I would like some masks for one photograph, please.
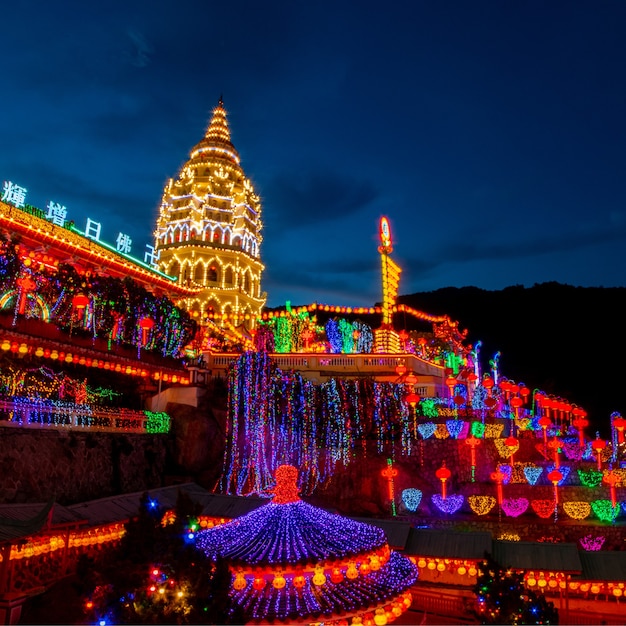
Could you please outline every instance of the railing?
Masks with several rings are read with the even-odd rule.
[[[98,432],[149,434],[169,431],[170,419],[165,413],[154,413],[124,409],[95,407],[66,403],[21,399],[0,400],[0,427],[33,428],[40,429],[44,428]]]
[[[428,395],[434,396],[446,394],[444,382],[444,368],[421,358],[413,354],[387,354],[383,355],[361,354],[321,354],[315,353],[293,354],[272,353],[270,356],[280,368],[301,370],[302,372],[317,373],[321,376],[330,376],[339,373],[347,375],[378,376],[387,379],[397,379],[396,367],[400,364],[406,365],[407,371],[413,371],[419,376],[430,377],[428,381],[420,381],[423,390],[428,386]],[[223,376],[231,363],[239,358],[239,354],[215,354],[208,352],[203,355],[203,367],[210,371],[213,376]]]

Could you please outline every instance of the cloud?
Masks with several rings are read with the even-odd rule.
[[[346,175],[341,176],[332,172],[318,170],[297,174],[290,172],[284,172],[271,180],[264,194],[264,204],[272,210],[266,212],[266,218],[274,232],[278,233],[292,229],[330,221],[335,221],[356,214],[369,205],[380,195],[378,191],[368,180],[359,180]]]
[[[143,34],[135,30],[129,29],[126,33],[132,44],[132,49],[129,54],[129,60],[132,65],[139,68],[143,68],[149,65],[151,61],[151,56],[154,51],[152,47],[148,42]]]

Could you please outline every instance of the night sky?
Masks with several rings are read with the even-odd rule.
[[[187,159],[191,148],[202,138],[213,109],[222,95],[234,143],[263,203],[263,284],[270,305],[319,303],[366,306],[382,299],[377,234],[379,216],[389,216],[394,242],[393,259],[403,267],[400,294],[472,285],[487,289],[554,281],[580,286],[626,286],[624,247],[626,236],[626,3],[597,1],[505,2],[458,1],[402,2],[284,1],[216,2],[208,0],[93,2],[10,0],[0,14],[1,45],[0,178],[28,188],[27,202],[44,209],[50,200],[63,204],[78,227],[84,228],[87,217],[102,223],[101,239],[114,244],[118,231],[133,237],[133,253],[140,259],[152,233],[164,184]]]

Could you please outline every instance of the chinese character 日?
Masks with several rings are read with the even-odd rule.
[[[46,218],[51,221],[55,224],[59,226],[63,226],[67,216],[67,211],[66,207],[54,202],[50,201],[47,206],[47,211]]]
[[[19,208],[24,207],[27,189],[19,186],[9,181],[4,181],[2,200],[13,204],[14,206]]]
[[[132,239],[127,235],[120,232],[118,235],[116,242],[116,247],[117,251],[122,253],[129,254],[131,250]]]
[[[101,228],[101,224],[94,221],[87,217],[87,223],[85,231],[85,236],[94,240],[99,241],[100,232]]]

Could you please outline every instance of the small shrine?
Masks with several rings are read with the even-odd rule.
[[[243,611],[247,622],[255,624],[303,623],[383,625],[396,619],[410,607],[412,599],[410,589],[417,579],[417,569],[410,559],[390,549],[384,531],[377,527],[343,517],[305,503],[298,496],[298,469],[290,464],[277,467],[274,497],[270,503],[228,523],[199,533],[196,546],[213,559],[227,559],[233,575],[231,596]]]

